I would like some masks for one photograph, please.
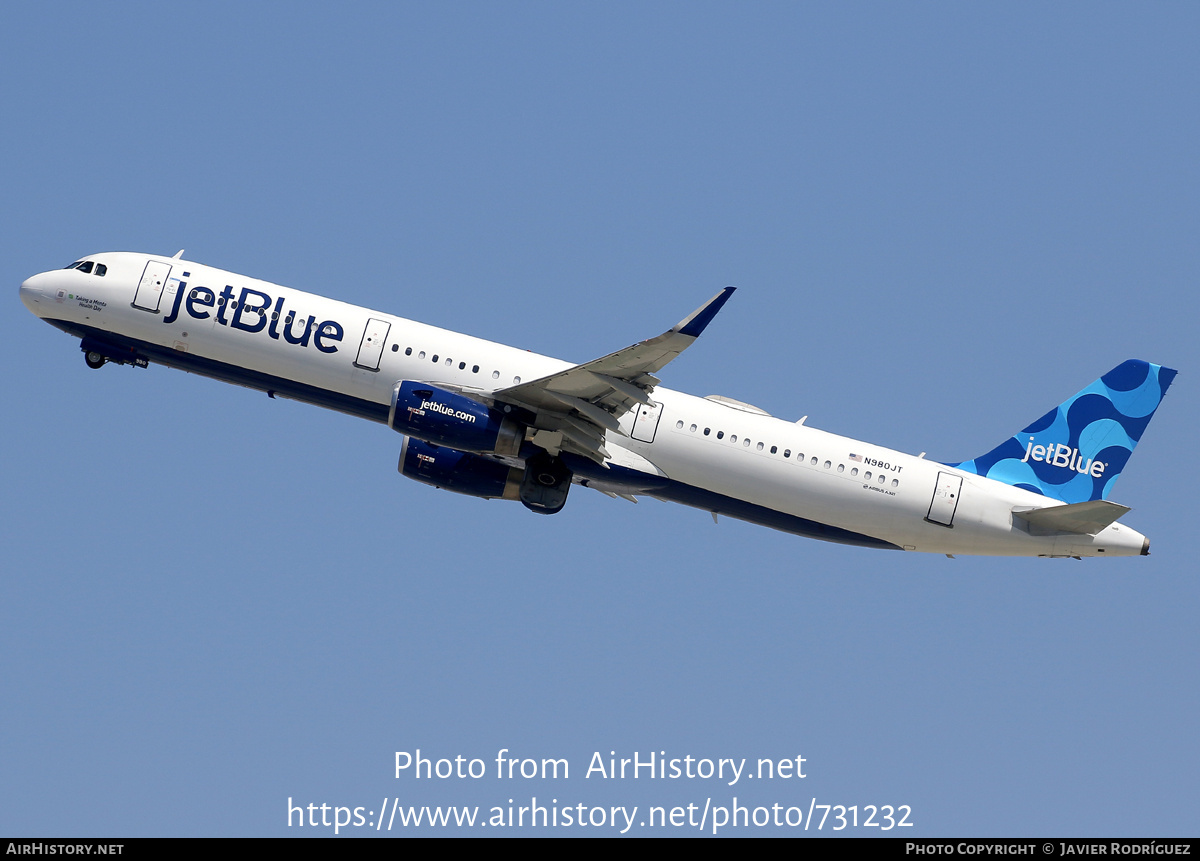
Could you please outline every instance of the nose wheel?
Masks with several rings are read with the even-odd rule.
[[[89,351],[84,354],[86,365],[92,369],[98,369],[107,363],[107,358],[100,353],[95,351]]]

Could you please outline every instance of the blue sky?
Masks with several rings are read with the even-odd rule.
[[[386,797],[408,804],[503,805],[557,797],[561,805],[822,804],[912,806],[913,835],[1174,835],[1195,833],[1200,712],[1193,472],[1200,163],[1199,12],[1190,4],[300,4],[6,4],[0,14],[4,273],[11,290],[0,357],[8,371],[9,417],[0,430],[4,464],[0,606],[0,832],[45,835],[290,835],[287,800],[373,809]],[[1112,496],[1154,544],[1151,558],[1085,561],[977,559],[889,553],[827,545],[649,500],[635,506],[577,488],[555,518],[432,490],[395,473],[400,437],[380,426],[161,368],[87,370],[75,343],[27,313],[15,289],[23,278],[102,249],[173,253],[182,246],[192,260],[582,362],[663,330],[729,283],[741,288],[697,345],[662,374],[670,388],[735,397],[814,426],[954,463],[984,452],[1127,357],[1148,358],[1181,373]],[[807,778],[792,781],[602,780],[583,776],[593,754],[806,759]],[[419,749],[430,757],[567,757],[572,776],[560,781],[394,779],[394,753]]]

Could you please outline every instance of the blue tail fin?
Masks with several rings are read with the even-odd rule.
[[[1177,372],[1167,367],[1129,359],[985,455],[952,466],[1069,503],[1106,499]]]

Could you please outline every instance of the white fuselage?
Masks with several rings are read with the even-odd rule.
[[[22,300],[34,314],[75,335],[129,345],[152,360],[385,422],[394,385],[401,380],[428,382],[482,395],[569,368],[571,363],[179,259],[129,253],[106,253],[88,257],[108,270],[101,276],[72,269],[54,270],[31,277],[21,287]],[[1146,541],[1139,532],[1114,523],[1096,534],[1033,535],[1013,511],[1058,503],[1031,492],[924,459],[772,417],[741,407],[657,387],[652,397],[661,407],[656,426],[633,428],[634,411],[621,418],[622,436],[609,431],[605,444],[614,462],[670,481],[670,487],[641,491],[731,516],[831,540],[846,540],[843,532],[880,546],[950,554],[1073,556],[1142,554]],[[146,281],[149,261],[160,262],[161,286]],[[816,530],[793,528],[788,517],[812,523]],[[609,490],[602,475],[582,483]],[[820,535],[820,525],[833,528],[829,535]]]

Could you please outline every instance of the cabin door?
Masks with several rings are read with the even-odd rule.
[[[931,522],[952,528],[956,508],[961,494],[962,477],[951,473],[939,472],[937,483],[926,519]]]
[[[134,297],[133,307],[156,313],[158,312],[161,297],[167,278],[172,268],[170,264],[157,261],[148,261]]]

